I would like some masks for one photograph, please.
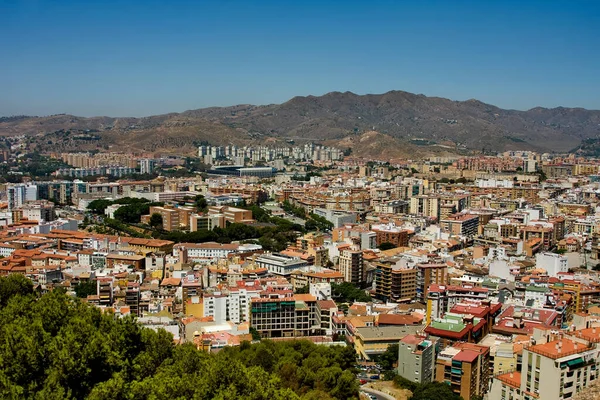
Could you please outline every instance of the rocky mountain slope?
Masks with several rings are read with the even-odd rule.
[[[400,156],[417,151],[422,154],[443,152],[498,151],[513,149],[527,149],[548,152],[567,152],[581,145],[583,140],[594,141],[600,137],[600,112],[576,108],[536,108],[526,111],[506,110],[475,100],[461,102],[398,91],[375,95],[359,95],[349,92],[334,92],[321,96],[295,97],[282,104],[261,106],[243,105],[228,107],[215,107],[141,118],[114,118],[104,117],[84,118],[66,115],[44,117],[0,118],[0,135],[38,135],[41,150],[49,140],[56,146],[56,140],[47,138],[57,131],[67,131],[83,136],[92,135],[94,139],[58,141],[65,150],[76,147],[87,148],[97,146],[128,147],[141,150],[171,152],[191,151],[195,143],[204,142],[219,144],[277,143],[285,140],[321,142],[348,147],[361,143],[355,150],[356,154],[371,155],[372,151],[379,154],[381,149],[391,156]]]

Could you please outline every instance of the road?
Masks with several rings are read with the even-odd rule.
[[[361,386],[361,391],[363,391],[367,393],[372,394],[377,397],[378,400],[395,400],[395,398],[394,397],[379,391],[369,388],[365,386]]]

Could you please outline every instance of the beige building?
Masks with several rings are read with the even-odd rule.
[[[440,382],[447,383],[453,392],[460,395],[464,399],[470,399],[475,396],[482,396],[487,392],[489,381],[489,358],[490,348],[470,343],[457,343],[453,346],[447,348],[440,352],[436,361],[436,366],[435,381]]]
[[[439,218],[440,212],[440,198],[437,196],[423,195],[411,197],[410,202],[410,213],[416,215]]]
[[[416,286],[417,270],[414,268],[405,268],[395,263],[385,262],[375,263],[376,271],[375,279],[376,297],[384,301],[403,302],[411,302],[416,296]]]
[[[353,283],[359,285],[365,281],[365,273],[363,255],[362,251],[350,246],[340,249],[339,264],[339,272],[344,276],[344,281]]]
[[[163,229],[168,231],[177,230],[181,229],[180,215],[177,209],[168,207],[150,206],[148,221],[153,214],[157,214],[161,215],[163,224]]]
[[[589,328],[573,332],[550,342],[526,346],[523,351],[521,372],[514,371],[505,373],[494,377],[489,395],[489,400],[532,400],[536,399],[551,400],[571,399],[578,392],[597,380],[600,368],[599,353],[597,344],[600,340],[600,328]]]

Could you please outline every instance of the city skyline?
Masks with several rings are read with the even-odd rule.
[[[333,91],[351,91],[360,95],[398,90],[459,100],[475,99],[504,108],[521,109],[564,106],[600,109],[596,94],[600,86],[594,72],[600,56],[590,51],[597,40],[598,5],[592,2],[471,2],[450,3],[435,1],[397,4],[393,2],[345,2],[342,8],[337,2],[285,4],[270,1],[253,4],[238,2],[181,2],[159,3],[63,2],[59,4],[37,1],[2,5],[0,35],[3,39],[5,61],[0,67],[0,115],[45,115],[63,113],[85,116],[145,116],[215,106],[282,103],[295,96],[318,95]]]

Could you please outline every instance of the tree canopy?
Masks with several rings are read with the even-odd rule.
[[[161,214],[157,213],[153,213],[150,217],[149,221],[149,225],[153,228],[158,229],[163,227],[163,218]]]
[[[120,318],[68,296],[64,291],[58,289],[37,297],[30,282],[18,274],[0,278],[0,387],[0,398],[47,399],[166,399],[221,399],[274,400],[327,398],[340,399],[358,399],[358,385],[351,369],[356,360],[353,348],[318,346],[308,341],[245,343],[238,347],[225,348],[214,355],[197,350],[193,344],[175,345],[172,335],[161,329],[157,331],[141,327],[132,317]]]
[[[456,400],[463,400],[461,396],[454,393],[450,387],[446,383],[437,382],[419,383],[411,381],[399,375],[393,379],[394,385],[400,388],[411,390],[412,395],[408,400],[429,400],[433,399]]]
[[[339,284],[333,283],[331,284],[332,292],[332,297],[336,302],[345,303],[349,303],[357,301],[360,302],[366,302],[371,301],[371,297],[362,290],[357,287],[353,284],[349,282],[344,282]]]

